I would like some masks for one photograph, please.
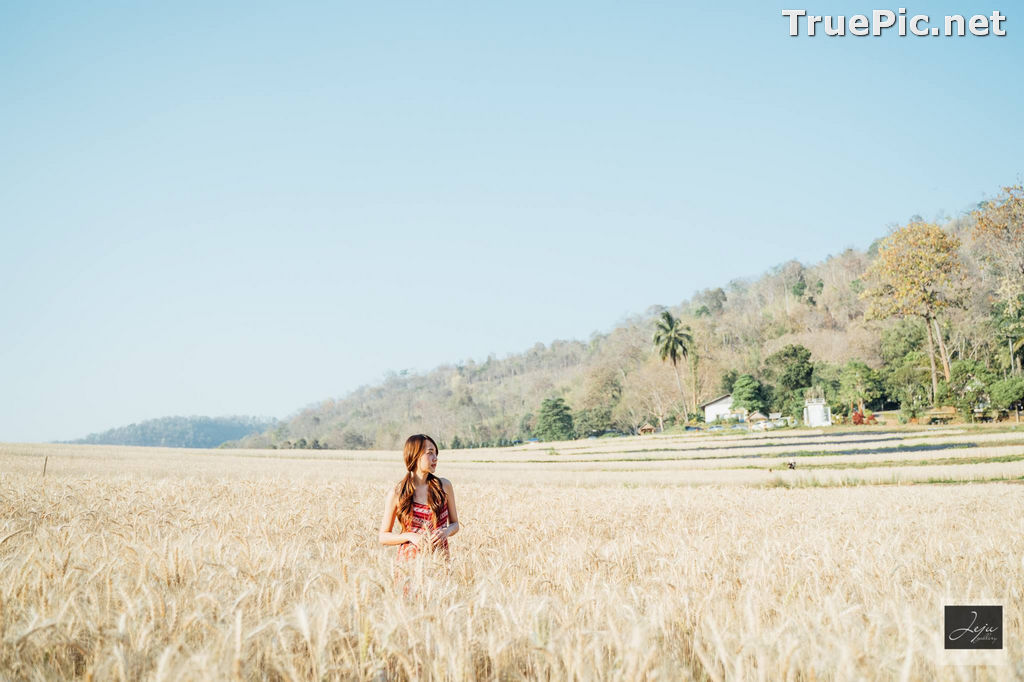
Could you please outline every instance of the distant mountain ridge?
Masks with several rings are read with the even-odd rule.
[[[209,417],[203,416],[173,416],[148,420],[91,434],[83,438],[66,442],[77,444],[91,444],[194,448],[215,448],[226,442],[263,432],[277,424],[277,419],[242,416]]]

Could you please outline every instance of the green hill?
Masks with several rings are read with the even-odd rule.
[[[800,417],[807,391],[826,397],[835,414],[849,414],[854,405],[874,409],[901,408],[906,419],[915,418],[932,403],[957,405],[969,419],[974,406],[992,403],[988,397],[1013,394],[992,386],[1020,371],[1024,325],[1024,286],[1014,277],[1024,278],[1024,191],[1010,187],[1000,198],[941,225],[926,224],[941,237],[927,244],[944,246],[950,278],[927,289],[925,299],[938,310],[929,323],[918,308],[890,306],[899,292],[916,290],[917,282],[901,288],[881,275],[907,278],[897,270],[915,259],[889,258],[888,270],[871,267],[893,245],[880,238],[865,252],[850,248],[812,265],[788,261],[755,278],[733,280],[723,286],[700,291],[670,307],[657,306],[585,341],[553,341],[507,357],[443,365],[425,373],[392,373],[379,385],[362,387],[341,398],[324,400],[266,431],[229,444],[244,447],[397,448],[411,432],[431,433],[443,447],[498,445],[536,436],[538,413],[546,397],[561,397],[571,410],[576,436],[635,431],[646,422],[664,428],[698,419],[700,404],[730,391],[740,377],[742,400],[752,408]],[[652,341],[656,322],[666,310],[688,329],[693,343],[676,367],[661,359]],[[677,254],[681,269],[696,254]],[[916,216],[898,235],[924,223]]]

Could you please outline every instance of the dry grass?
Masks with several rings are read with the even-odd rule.
[[[0,678],[187,679],[753,679],[1019,679],[1024,677],[1021,601],[1024,584],[1024,499],[1020,485],[988,484],[780,488],[754,488],[780,475],[757,470],[589,471],[585,462],[555,474],[539,463],[473,464],[480,452],[442,453],[441,473],[455,482],[464,531],[452,539],[451,572],[425,570],[408,599],[392,577],[392,550],[376,545],[376,529],[387,483],[397,476],[397,453],[247,453],[13,445],[0,448]],[[944,596],[1002,600],[1008,666],[958,669],[936,665]],[[867,476],[873,469],[788,472],[787,486],[807,477]],[[931,469],[989,476],[991,465],[946,464]],[[759,476],[692,487],[700,476]],[[49,454],[48,475],[41,479],[42,457]]]

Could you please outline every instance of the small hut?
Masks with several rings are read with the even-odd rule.
[[[637,430],[640,435],[647,435],[652,434],[656,431],[655,427],[649,424],[650,423],[646,423]]]

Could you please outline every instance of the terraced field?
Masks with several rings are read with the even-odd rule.
[[[706,484],[780,487],[1024,480],[1024,429],[980,427],[889,430],[880,427],[827,433],[821,430],[791,430],[754,434],[695,434],[596,439],[554,443],[534,443],[508,448],[487,448],[442,452],[442,465],[448,477],[459,482],[501,480],[509,484],[536,483],[579,486],[619,484],[640,485],[667,485]],[[295,478],[338,478],[375,482],[402,475],[399,453],[384,451],[236,450],[197,450],[36,444],[0,446],[0,461],[7,472],[41,473],[43,458],[48,457],[50,476],[117,474],[154,476],[285,475]]]
[[[1024,679],[1022,598],[1024,587],[1024,429],[957,427],[912,430],[872,427],[863,429],[667,435],[442,452],[438,473],[454,481],[463,531],[452,539],[453,559],[447,567],[424,561],[406,584],[394,577],[391,550],[375,542],[386,489],[403,473],[398,452],[183,450],[27,444],[0,444],[0,679],[711,679]],[[1004,650],[986,666],[954,667],[941,645],[943,602],[1003,603]]]

